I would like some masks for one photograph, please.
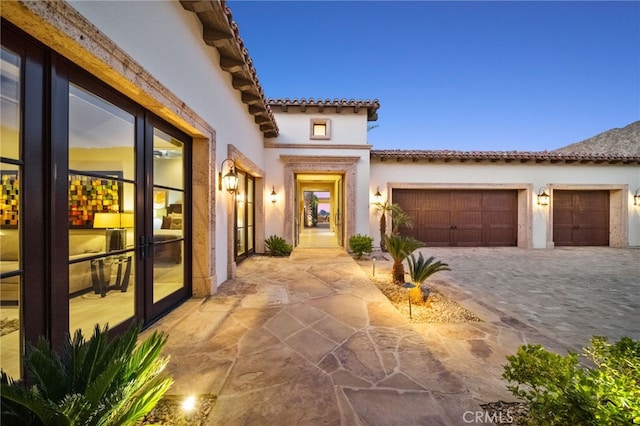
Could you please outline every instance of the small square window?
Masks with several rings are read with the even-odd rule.
[[[311,139],[330,139],[330,119],[311,119]]]

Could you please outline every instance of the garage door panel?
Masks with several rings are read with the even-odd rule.
[[[458,210],[466,210],[473,209],[482,210],[482,193],[472,192],[468,192],[460,191],[456,193],[452,193],[453,201],[453,207]]]
[[[482,229],[475,229],[457,228],[455,231],[455,241],[458,246],[481,246],[483,241],[482,240]]]
[[[571,210],[555,210],[554,208],[554,214],[553,219],[555,224],[560,225],[572,225],[573,223],[573,211]]]
[[[609,246],[609,191],[605,190],[556,190],[553,194],[553,240],[556,245],[569,246]]]
[[[485,211],[483,214],[483,224],[486,224],[490,226],[494,224],[499,224],[512,227],[516,224],[516,219],[513,214],[513,210],[509,211]]]
[[[437,211],[420,211],[418,215],[417,215],[419,223],[425,226],[429,226],[444,227],[449,228],[451,221],[451,211],[435,210]]]
[[[406,230],[407,235],[411,235],[430,246],[517,246],[517,211],[518,207],[516,190],[408,190],[398,189],[393,191],[393,201],[399,205],[414,218],[414,228]],[[415,210],[414,205],[418,205],[417,212],[414,217]]]
[[[420,229],[417,233],[416,238],[420,241],[429,246],[449,246],[450,236],[450,229],[446,228],[447,229],[442,228],[440,229]]]
[[[512,227],[504,227],[492,226],[494,227],[485,228],[484,231],[487,235],[484,236],[483,240],[488,242],[488,246],[511,246],[517,244],[517,235]]]
[[[608,245],[608,232],[606,232],[602,229],[596,229],[580,228],[574,231],[573,236],[573,240],[575,243],[575,245],[586,246],[593,245],[593,241],[601,241],[606,244],[602,245]]]
[[[482,211],[457,211],[454,216],[453,225],[458,227],[467,226],[482,226]]]

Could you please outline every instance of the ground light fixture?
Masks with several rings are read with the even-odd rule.
[[[193,395],[191,395],[186,398],[182,401],[181,408],[184,413],[190,413],[194,411],[196,404],[196,397]]]
[[[409,310],[409,314],[411,320],[412,318],[411,297],[411,289],[416,287],[416,285],[412,283],[408,282],[406,282],[401,286],[404,288],[408,290]]]
[[[270,201],[275,204],[277,201],[277,194],[275,190],[275,186],[272,186],[272,193],[271,191],[269,198],[270,196]]]
[[[538,193],[537,198],[538,204],[542,206],[546,206],[549,205],[550,197],[550,195],[546,192],[546,188],[545,187],[541,187]]]
[[[380,193],[379,186],[377,186],[377,189],[374,195],[374,199],[375,203],[380,204],[382,199],[382,194]]]
[[[233,159],[226,159],[222,162],[218,176],[218,190],[222,190],[223,186],[231,195],[237,190],[238,184],[238,177],[235,168],[235,163]],[[232,163],[228,167],[227,173],[223,175],[225,164],[228,162]]]
[[[634,195],[634,205],[636,206],[640,206],[640,188],[637,188]]]

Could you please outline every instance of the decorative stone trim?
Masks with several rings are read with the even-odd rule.
[[[281,143],[276,143],[265,141],[264,146],[265,148],[288,149],[320,149],[343,150],[372,150],[372,145],[340,144],[332,144],[328,143],[322,144],[307,144],[301,143],[297,144]]]

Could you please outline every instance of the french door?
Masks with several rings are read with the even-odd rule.
[[[191,295],[190,262],[190,189],[191,139],[120,93],[34,41],[10,24],[2,20],[2,143],[0,153],[0,179],[2,183],[0,210],[0,314],[11,319],[12,330],[0,337],[0,367],[15,378],[23,376],[21,362],[27,342],[35,342],[39,336],[45,336],[57,347],[78,328],[89,337],[95,325],[107,326],[115,333],[121,332],[134,320],[148,324]]]

